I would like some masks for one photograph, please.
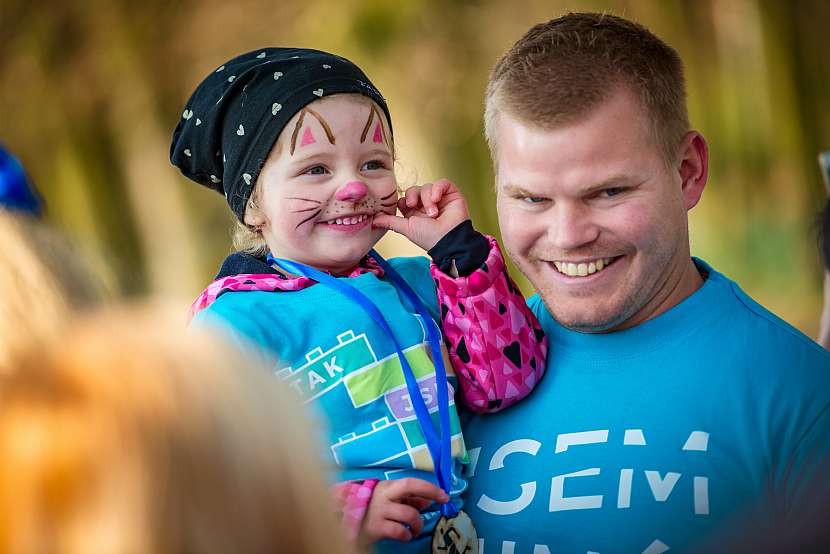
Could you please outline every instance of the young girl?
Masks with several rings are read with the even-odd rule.
[[[227,258],[216,279],[193,304],[194,324],[221,325],[237,341],[278,363],[276,373],[325,416],[329,432],[327,454],[340,471],[337,492],[354,533],[383,550],[398,552],[427,550],[440,515],[446,516],[436,533],[436,549],[465,531],[462,517],[455,518],[466,484],[458,470],[468,459],[453,398],[458,384],[464,403],[476,413],[503,409],[527,395],[543,374],[547,344],[539,326],[506,271],[497,242],[473,230],[464,200],[455,185],[445,180],[409,189],[400,200],[393,170],[394,152],[391,123],[385,100],[360,69],[346,59],[316,50],[269,48],[238,56],[213,71],[197,88],[185,108],[172,140],[171,160],[188,177],[223,194],[251,240],[248,248]],[[401,233],[430,253],[432,264],[425,258],[398,258],[385,261],[371,250],[388,228]]]

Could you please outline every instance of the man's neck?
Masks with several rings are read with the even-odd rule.
[[[670,273],[656,294],[635,314],[622,323],[604,332],[614,332],[634,327],[652,319],[669,310],[696,292],[703,284],[705,279],[698,270],[692,259],[687,254],[685,263],[681,264],[675,271]]]

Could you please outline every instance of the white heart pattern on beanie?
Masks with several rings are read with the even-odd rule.
[[[317,97],[322,97],[323,93],[323,89],[321,88],[315,89],[317,90],[312,91],[314,95],[319,96]]]
[[[250,185],[252,177],[251,176],[249,173],[243,173],[242,177],[246,184],[246,185]]]
[[[272,115],[276,115],[282,108],[282,105],[278,103],[273,103],[272,106]]]

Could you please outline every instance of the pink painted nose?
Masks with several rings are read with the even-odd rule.
[[[336,192],[335,196],[336,200],[356,202],[364,198],[368,193],[368,188],[366,184],[360,181],[353,181],[348,183]]]

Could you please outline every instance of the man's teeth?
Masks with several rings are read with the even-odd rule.
[[[558,271],[570,277],[581,277],[593,274],[601,270],[612,262],[614,258],[603,258],[587,263],[575,263],[554,261],[553,263]]]
[[[362,222],[369,218],[369,215],[362,215],[344,218],[339,218],[332,220],[328,222],[329,224],[344,225],[354,225]]]

